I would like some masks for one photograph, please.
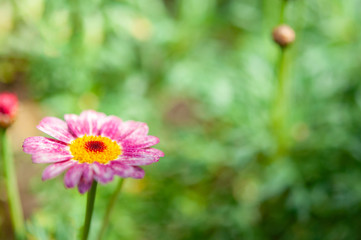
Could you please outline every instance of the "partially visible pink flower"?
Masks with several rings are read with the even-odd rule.
[[[65,115],[65,121],[59,119],[54,117],[47,117],[43,119],[37,127],[40,130],[55,138],[55,139],[40,136],[27,138],[24,142],[23,147],[24,152],[32,155],[32,159],[34,163],[52,163],[44,170],[42,179],[47,180],[55,177],[67,170],[64,180],[66,188],[71,188],[78,186],[79,193],[85,193],[90,189],[93,179],[104,184],[112,180],[115,175],[125,178],[129,177],[134,178],[144,178],[144,170],[138,166],[146,165],[156,162],[164,155],[162,151],[150,147],[160,142],[157,137],[148,135],[148,127],[146,123],[131,121],[123,121],[119,118],[115,116],[106,116],[105,114],[90,110],[82,112],[79,116],[72,114]]]
[[[1,93],[0,94],[0,127],[5,128],[9,127],[14,121],[18,110],[18,100],[16,95],[11,93],[5,92]]]

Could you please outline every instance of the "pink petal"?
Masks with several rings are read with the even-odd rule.
[[[161,150],[153,148],[149,148],[141,149],[142,148],[136,149],[131,148],[129,149],[123,149],[123,153],[126,154],[146,154],[159,157],[164,157],[164,153]]]
[[[92,110],[86,110],[88,111],[83,111],[79,116],[72,114],[68,114],[64,116],[70,130],[75,136],[79,137],[85,135],[98,135],[102,123],[106,117],[106,115]]]
[[[146,165],[159,161],[159,158],[164,156],[163,152],[157,149],[151,148],[147,148],[149,149],[128,149],[125,151],[123,153],[117,161],[121,162],[122,164],[133,165],[137,166],[140,165]]]
[[[43,172],[42,179],[43,181],[54,178],[55,177],[62,173],[64,171],[77,163],[78,162],[74,161],[69,160],[71,161],[67,161],[56,163],[55,163],[47,167]]]
[[[119,161],[114,161],[110,163],[110,165],[116,175],[117,175],[124,178],[130,177],[139,179],[144,177],[145,173],[144,174],[144,170],[139,167],[126,165],[118,162]]]
[[[68,125],[63,121],[57,118],[53,117],[47,117],[43,119],[37,127],[38,129],[51,136],[61,141],[66,143],[70,143],[74,138],[70,131],[69,133]]]
[[[23,147],[24,152],[29,154],[33,154],[32,159],[34,163],[45,163],[58,162],[68,160],[72,158],[72,156],[69,151],[67,144],[63,142],[53,139],[42,137],[30,137],[24,140]]]
[[[67,148],[67,144],[63,142],[54,139],[38,136],[34,136],[36,137],[30,137],[25,139],[23,144],[23,148],[24,152],[29,154],[38,153],[69,153],[69,151]]]
[[[96,112],[97,111],[90,110],[86,110],[88,111],[83,111],[80,115],[80,120],[82,124],[85,134],[90,135],[98,135],[101,124],[101,123],[104,119],[106,116],[105,114]]]
[[[120,118],[113,116],[109,116],[104,120],[101,128],[99,134],[100,135],[111,138],[111,139],[115,139],[119,138],[119,133],[120,135],[119,128],[122,123],[122,121]]]
[[[33,163],[54,163],[61,162],[69,160],[70,160],[74,157],[70,154],[62,154],[44,153],[36,153],[32,155],[32,159]]]
[[[133,135],[133,134],[137,136],[145,136],[148,132],[148,127],[145,123],[132,121],[126,121],[121,124],[119,130],[119,134],[118,141],[122,141],[121,140],[126,138],[129,136]]]
[[[132,131],[130,135],[128,135],[132,137],[139,136],[146,136],[148,134],[149,130],[149,128],[146,123],[141,123],[141,121],[138,125],[138,127]]]
[[[84,132],[82,124],[78,116],[74,114],[67,114],[63,116],[67,124],[70,131],[77,137],[79,137],[85,135],[85,130]]]
[[[113,180],[114,173],[111,167],[108,165],[106,165],[100,164],[96,162],[92,164],[92,168],[94,173],[94,177],[96,180],[97,181],[103,184],[107,183]]]
[[[121,146],[124,148],[147,148],[157,144],[158,142],[159,144],[159,138],[158,138],[154,136],[137,136],[133,138],[131,137],[127,138],[124,140],[120,142]]]
[[[90,164],[83,164],[84,169],[83,170],[83,174],[81,178],[80,179],[78,186],[78,191],[82,194],[83,194],[88,191],[91,187],[93,182],[93,171],[89,165]]]
[[[84,168],[83,164],[77,164],[75,165],[69,169],[65,175],[64,180],[65,186],[68,188],[72,188],[79,184],[80,179],[83,174]]]

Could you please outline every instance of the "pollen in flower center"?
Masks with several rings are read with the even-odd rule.
[[[89,136],[85,135],[85,136],[78,138],[74,140],[70,143],[70,151],[73,156],[73,159],[81,163],[92,163],[97,162],[102,164],[106,164],[110,161],[117,159],[122,153],[120,146],[114,141],[109,138],[100,136]]]

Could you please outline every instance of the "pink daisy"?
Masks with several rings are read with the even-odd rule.
[[[72,114],[65,115],[65,121],[59,119],[54,117],[47,117],[43,119],[37,127],[40,130],[56,139],[38,136],[25,139],[23,146],[24,152],[32,155],[32,161],[35,163],[52,163],[43,172],[42,179],[46,180],[54,178],[67,169],[64,180],[66,188],[71,188],[78,186],[79,193],[84,193],[89,190],[94,180],[104,184],[112,180],[115,175],[125,178],[129,177],[134,178],[144,178],[144,172],[140,165],[147,165],[158,161],[160,157],[164,156],[163,152],[157,149],[150,147],[160,142],[157,137],[148,135],[148,128],[147,124],[141,122],[129,121],[124,122],[119,118],[115,116],[106,116],[105,114],[90,110],[82,112],[79,116]]]

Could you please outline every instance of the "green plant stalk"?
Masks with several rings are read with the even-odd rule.
[[[3,163],[5,181],[9,206],[11,219],[15,234],[16,239],[24,239],[25,235],[24,219],[23,214],[18,188],[15,170],[11,149],[10,143],[8,139],[6,129],[0,129],[1,145],[1,155]]]
[[[83,231],[82,240],[87,240],[88,238],[90,228],[94,205],[96,195],[97,183],[96,181],[93,181],[92,186],[89,192],[88,193],[87,198],[86,213],[84,223]]]
[[[285,23],[284,22],[285,9],[288,1],[288,0],[281,0],[281,6],[280,13],[279,24]]]
[[[98,235],[98,240],[102,240],[103,239],[102,237],[104,234],[107,228],[109,222],[110,216],[111,213],[117,199],[123,184],[124,180],[123,178],[120,178],[117,185],[115,190],[110,200],[108,205],[104,216],[103,219],[102,225]]]
[[[287,76],[287,71],[288,65],[287,57],[288,47],[281,47],[277,67],[277,83],[276,94],[272,111],[271,115],[272,125],[275,137],[277,144],[277,148],[275,158],[282,156],[286,154],[288,150],[287,131],[286,127],[287,111],[288,104],[289,100],[290,84],[290,80]],[[286,5],[287,7],[288,0],[281,0],[281,6],[279,20],[280,24],[284,23],[285,13]]]
[[[277,143],[277,155],[283,155],[287,150],[287,139],[285,126],[286,122],[287,114],[287,109],[289,98],[289,79],[286,75],[287,66],[286,53],[286,48],[281,48],[281,51],[278,64],[277,83],[276,95],[273,109],[272,118],[274,131]]]

